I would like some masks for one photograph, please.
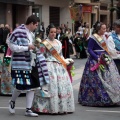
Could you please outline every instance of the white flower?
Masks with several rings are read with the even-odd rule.
[[[66,31],[66,34],[68,34],[68,31]]]
[[[36,41],[40,43],[41,41],[41,39],[40,38],[36,38]]]
[[[65,59],[66,64],[68,65],[75,62],[74,61],[74,60],[70,58],[66,58],[68,59]]]
[[[65,59],[66,64],[69,65],[70,63],[68,59]]]
[[[110,64],[109,60],[108,62],[107,60],[106,64]]]
[[[108,61],[108,58],[105,58],[105,61]]]

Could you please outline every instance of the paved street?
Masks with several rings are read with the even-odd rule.
[[[78,92],[80,80],[84,67],[86,60],[87,59],[74,59],[75,61],[75,74],[76,74],[73,79],[74,79],[73,85],[74,91],[75,103],[76,109],[74,113],[73,114],[65,115],[39,115],[39,117],[35,118],[33,119],[35,120],[120,120],[120,107],[89,107],[81,106],[77,101]],[[29,117],[25,117],[24,115],[25,109],[25,97],[19,97],[16,102],[16,114],[14,115],[10,115],[8,111],[8,101],[10,98],[10,96],[0,96],[0,120],[31,120],[34,118]]]

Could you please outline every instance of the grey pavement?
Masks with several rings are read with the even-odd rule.
[[[0,120],[33,120],[31,119],[38,120],[120,120],[120,107],[93,107],[81,106],[77,101],[78,93],[80,81],[84,67],[86,60],[87,59],[73,59],[75,60],[75,64],[74,64],[76,69],[75,70],[75,76],[73,78],[74,80],[72,84],[73,84],[74,92],[75,102],[75,106],[76,108],[74,113],[73,114],[61,115],[39,115],[39,117],[33,118],[24,116],[25,108],[25,96],[19,97],[16,102],[16,114],[14,115],[10,115],[8,111],[8,101],[10,98],[10,96],[0,96]]]

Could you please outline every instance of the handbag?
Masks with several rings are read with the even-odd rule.
[[[49,91],[42,89],[40,89],[40,96],[43,97],[49,98],[50,96]]]
[[[44,98],[50,98],[49,87],[48,85],[43,85],[45,86],[40,87],[40,89],[36,91],[36,95]]]

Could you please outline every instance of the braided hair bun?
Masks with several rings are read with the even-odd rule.
[[[46,29],[47,37],[49,33],[51,28],[56,28],[52,22],[49,26],[48,24],[48,27]]]
[[[98,33],[98,32],[101,28],[102,25],[104,25],[104,23],[97,21],[93,26],[93,35],[94,33]]]

